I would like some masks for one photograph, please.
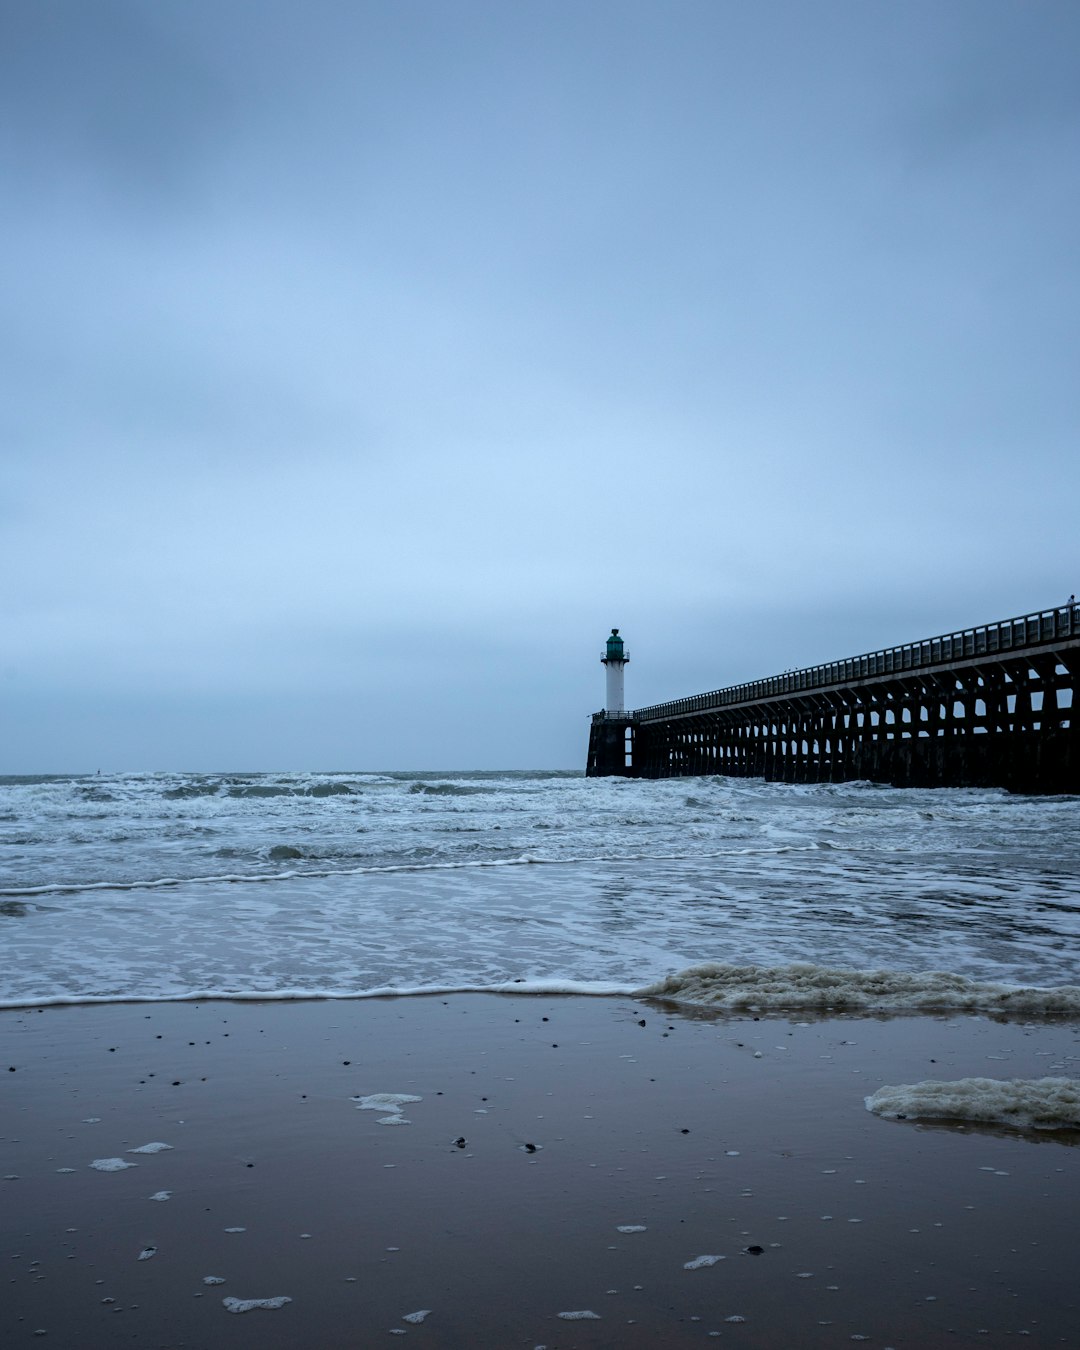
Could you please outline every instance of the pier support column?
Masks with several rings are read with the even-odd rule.
[[[594,715],[591,727],[586,776],[636,776],[634,761],[633,746],[636,724],[632,718],[606,716],[602,713]]]

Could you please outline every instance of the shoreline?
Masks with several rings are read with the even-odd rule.
[[[1074,1343],[1079,1318],[1071,1254],[1079,1134],[881,1120],[867,1112],[863,1098],[885,1085],[971,1076],[1042,1078],[1052,1064],[1080,1068],[1080,1024],[1073,1020],[1019,1021],[956,1013],[732,1013],[612,995],[517,990],[332,999],[85,1003],[0,1010],[4,1089],[2,1246],[9,1281],[0,1316],[4,1344],[47,1343],[101,1350],[127,1340],[142,1347],[363,1347],[396,1332],[436,1347],[838,1346],[864,1336],[869,1346],[1010,1345],[1023,1333],[1045,1345]],[[421,1098],[402,1107],[410,1125],[391,1129],[353,1099],[383,1092]],[[223,1298],[292,1300],[231,1316]],[[111,1157],[129,1165],[109,1175],[89,1165]],[[156,1141],[170,1146],[153,1154],[130,1153]]]

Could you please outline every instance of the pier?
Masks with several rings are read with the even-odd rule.
[[[1080,661],[1080,605],[1070,604],[631,711],[612,709],[593,714],[586,774],[590,776],[662,777],[724,775],[790,782],[872,781],[900,786],[1000,787],[1031,794],[1080,793],[1080,732],[1072,712]]]

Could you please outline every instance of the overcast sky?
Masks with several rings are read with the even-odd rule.
[[[127,769],[584,767],[589,713],[603,704],[602,640],[618,624],[631,650],[627,697],[634,707],[1059,603],[1080,585],[1077,545],[1080,492],[1080,7],[1072,0],[54,0],[0,0],[0,772]]]

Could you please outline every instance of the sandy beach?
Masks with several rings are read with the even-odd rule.
[[[2,1344],[150,1348],[280,1347],[345,1350],[400,1338],[431,1347],[824,1347],[1076,1345],[1080,1339],[1074,1248],[1080,1134],[882,1120],[866,1111],[863,1099],[883,1085],[974,1076],[1023,1079],[1076,1070],[1080,1041],[1076,1023],[999,1022],[986,1017],[731,1017],[624,998],[456,996],[330,1002],[129,1004],[17,1010],[2,1013]],[[281,1300],[281,1305],[231,1312],[225,1301]],[[420,1100],[381,1105],[358,1099],[392,1093]]]

